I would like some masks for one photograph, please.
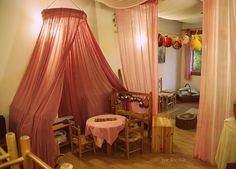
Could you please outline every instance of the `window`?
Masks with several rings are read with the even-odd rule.
[[[202,49],[200,50],[191,50],[191,75],[199,75],[200,77],[201,73],[201,65],[202,53]],[[202,37],[202,34],[199,35]]]
[[[192,62],[191,67],[191,74],[194,75],[200,75],[201,73],[201,62],[202,54],[202,50],[192,50],[191,57],[191,64]]]

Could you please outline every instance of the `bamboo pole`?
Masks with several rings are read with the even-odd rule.
[[[41,167],[45,169],[53,169],[53,168],[43,161],[38,157],[32,153],[30,151],[28,154],[27,152],[27,156],[31,158],[29,159],[31,159]]]
[[[33,165],[32,160],[26,155],[31,152],[30,139],[30,137],[28,136],[21,136],[20,138],[20,142],[21,152],[24,159],[23,164],[23,168],[26,169],[33,169]]]
[[[18,165],[16,166],[19,166],[19,163],[23,162],[24,158],[23,157],[19,157],[19,158],[6,162],[2,164],[0,164],[0,169],[3,168],[5,168],[11,166],[11,168],[13,164],[15,167],[17,163]]]
[[[16,138],[14,133],[12,132],[8,132],[6,135],[6,140],[8,152],[10,156],[10,160],[14,160],[18,158],[18,152],[16,142]],[[11,169],[20,169],[20,166],[18,165],[15,165],[11,166]]]
[[[6,152],[1,148],[3,147],[0,147],[0,162],[1,164],[1,160],[6,159],[10,157],[10,154]]]
[[[6,154],[5,149],[4,151],[0,145],[0,155],[2,155]]]
[[[60,168],[61,169],[73,169],[73,165],[69,163],[63,163]]]

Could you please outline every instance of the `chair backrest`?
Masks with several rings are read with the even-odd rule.
[[[130,111],[122,110],[124,109],[120,109],[116,111],[115,114],[124,116],[128,119],[131,119],[131,117],[133,113]]]
[[[111,107],[111,112],[114,113],[118,110],[128,110],[130,105],[131,104],[136,102],[138,103],[140,108],[143,108],[148,110],[146,111],[150,114],[152,114],[152,94],[151,92],[149,93],[133,92],[129,91],[122,91],[120,92],[113,90],[111,96],[110,95]]]
[[[80,138],[81,134],[80,126],[76,126],[75,124],[70,124],[69,131],[70,129],[70,138],[71,140],[76,139],[78,139],[78,143],[80,144],[81,140],[80,141],[81,136]]]
[[[141,138],[145,137],[144,136],[144,119],[142,118],[138,118],[140,119],[129,119],[131,120],[126,119],[125,128],[125,138],[126,142],[130,142],[130,135],[135,135],[134,133],[138,134],[136,133],[140,134]]]
[[[158,84],[159,92],[162,92],[162,77],[160,77],[158,81],[159,83]]]

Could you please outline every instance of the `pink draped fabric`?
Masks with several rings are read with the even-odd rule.
[[[190,66],[191,62],[191,50],[189,42],[188,44],[186,44],[184,45],[185,57],[185,78],[186,80],[190,80],[191,78],[191,70]],[[188,32],[186,32],[189,37],[191,37],[191,34],[189,30]]]
[[[158,87],[158,73],[157,69],[158,63],[157,49],[158,45],[157,40],[157,31],[158,33],[157,21],[158,17],[157,16],[158,11],[157,8],[157,1],[148,1],[147,3],[128,9],[116,10],[117,23],[118,29],[118,35],[123,74],[124,76],[124,82],[128,90],[131,91],[142,92],[147,93],[152,92],[153,99],[153,108],[152,113],[157,115],[158,103],[157,105]]]
[[[201,93],[196,138],[196,144],[194,150],[194,156],[200,159],[214,164],[216,151],[220,135],[223,125],[224,119],[232,115],[233,109],[233,102],[236,98],[236,50],[235,46],[236,42],[236,36],[235,32],[236,28],[236,21],[234,18],[236,14],[236,1],[228,0],[204,0],[203,37],[203,45],[202,52],[203,50],[202,60]]]
[[[109,103],[108,99],[113,87],[117,90],[125,90],[107,63],[93,36],[90,31],[86,20],[86,14],[82,11],[71,9],[59,8],[61,9],[47,9],[42,12],[44,22],[30,61],[20,85],[10,107],[10,130],[16,133],[18,137],[22,135],[30,135],[32,142],[32,151],[42,159],[53,166],[55,155],[55,145],[52,128],[52,125],[58,113],[60,106],[61,114],[73,114],[78,123],[83,124],[87,117],[109,111]]]

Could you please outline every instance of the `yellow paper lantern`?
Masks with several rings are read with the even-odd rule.
[[[193,50],[201,50],[202,46],[202,41],[200,36],[196,34],[197,35],[193,35],[191,41],[191,43],[190,44]]]

